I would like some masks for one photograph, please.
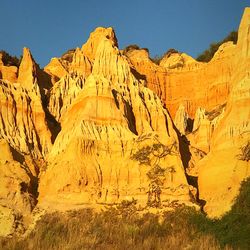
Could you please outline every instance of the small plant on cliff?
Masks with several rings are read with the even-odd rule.
[[[159,65],[161,61],[164,57],[168,57],[167,58],[171,56],[171,55],[175,53],[179,53],[179,51],[173,48],[170,48],[168,51],[163,54],[159,56],[160,55],[157,55],[154,57],[150,59],[156,64]]]
[[[161,199],[160,197],[161,193],[161,189],[163,185],[164,182],[166,169],[162,168],[159,164],[156,165],[148,171],[147,175],[150,181],[148,193],[148,200],[147,205],[153,207],[159,207],[161,203]]]
[[[247,144],[241,147],[241,152],[238,156],[238,159],[243,161],[247,161],[247,163],[250,159],[250,141],[249,141],[246,143]]]
[[[170,145],[165,145],[159,142],[158,142],[156,143],[155,143],[150,146],[145,146],[140,149],[131,156],[131,159],[134,160],[139,161],[140,166],[141,164],[148,165],[156,166],[161,158],[163,158],[168,155],[174,155],[176,151],[177,146],[176,142]]]
[[[167,172],[171,173],[171,181],[173,181],[173,174],[175,171],[173,167],[163,168],[159,165],[160,160],[168,155],[174,155],[176,151],[177,147],[176,143],[167,146],[159,142],[156,137],[157,142],[149,146],[149,145],[143,147],[136,152],[131,156],[131,159],[138,161],[140,165],[144,165],[151,166],[150,170],[146,173],[150,182],[148,192],[148,200],[147,205],[153,207],[159,207],[161,203],[161,199],[160,197],[162,188],[165,178]],[[142,141],[145,136],[137,140]]]
[[[148,52],[149,52],[148,48],[141,48],[136,44],[132,44],[130,45],[129,45],[123,49],[123,53],[125,54],[131,51],[136,50],[141,50],[139,49],[146,50]]]

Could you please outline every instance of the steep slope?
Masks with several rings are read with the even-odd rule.
[[[45,164],[44,159],[51,146],[51,133],[47,126],[46,117],[42,104],[42,100],[38,83],[35,63],[28,49],[24,49],[24,55],[19,69],[18,82],[11,82],[5,79],[0,81],[0,148],[1,160],[0,164],[1,172],[0,180],[1,180],[0,194],[1,226],[1,235],[6,235],[14,233],[15,229],[21,233],[23,232],[25,225],[27,226],[28,217],[36,202],[37,194],[37,180],[40,169]]]
[[[227,42],[221,45],[209,63],[200,63],[183,53],[177,53],[167,54],[161,61],[159,66],[153,64],[144,52],[145,60],[141,60],[142,50],[135,50],[127,54],[133,66],[139,73],[144,75],[147,85],[159,95],[169,109],[171,116],[175,118],[175,125],[185,139],[181,139],[183,160],[188,174],[198,178],[198,186],[201,200],[206,204],[204,209],[211,216],[220,216],[231,207],[232,202],[238,191],[240,182],[249,175],[249,161],[240,160],[241,149],[245,148],[249,141],[250,100],[249,95],[250,86],[249,81],[249,27],[249,19],[250,8],[246,8],[239,27],[237,44]],[[165,77],[156,79],[152,78],[161,72],[165,71]]]
[[[3,236],[10,235],[16,233],[22,234],[29,223],[30,219],[30,214],[36,203],[36,196],[37,182],[35,177],[35,173],[30,170],[28,165],[25,161],[21,154],[13,149],[4,139],[0,139],[0,177],[1,181],[0,190],[0,235]]]
[[[229,210],[232,204],[233,199],[237,195],[241,180],[250,175],[250,164],[248,156],[250,151],[244,151],[250,140],[250,51],[250,35],[249,31],[250,27],[250,8],[246,8],[239,29],[239,38],[236,49],[237,63],[232,79],[232,90],[228,99],[225,111],[222,116],[211,137],[211,144],[210,142],[211,152],[198,164],[199,172],[199,181],[200,195],[202,199],[206,200],[205,210],[212,216],[218,216]]]
[[[9,66],[4,64],[3,55],[0,51],[0,79],[4,80],[5,81],[16,82],[17,78],[17,74],[18,68],[15,66]]]
[[[34,60],[29,49],[24,48],[22,61],[19,67],[5,65],[0,54],[0,182],[0,235],[10,235],[17,231],[22,234],[31,219],[30,215],[35,206],[49,209],[84,206],[94,206],[94,204],[111,204],[134,199],[143,207],[171,206],[173,201],[193,205],[194,198],[199,198],[209,216],[217,217],[229,210],[238,191],[241,181],[250,174],[249,166],[250,116],[250,8],[246,8],[240,25],[238,41],[236,45],[229,42],[222,45],[209,63],[199,63],[185,53],[174,53],[166,55],[158,65],[152,62],[146,49],[119,51],[114,29],[100,27],[90,34],[88,41],[80,48],[73,49],[61,58],[53,58],[43,71]],[[198,197],[195,188],[188,184],[186,176],[198,179]]]
[[[196,111],[198,107],[203,107],[207,110],[210,111],[218,105],[225,103],[232,86],[232,80],[233,70],[236,64],[234,59],[235,57],[235,46],[231,41],[222,45],[212,60],[208,63],[203,63],[195,61],[193,58],[183,53],[174,53],[166,56],[161,60],[160,65],[154,64],[145,53],[144,50],[134,50],[126,54],[135,68],[145,78],[147,86],[155,92],[161,99],[169,110],[171,117],[174,117],[180,105],[184,105],[186,111],[189,117],[193,119]]]
[[[190,200],[189,189],[178,150],[178,139],[169,116],[156,95],[151,91],[143,86],[143,81],[138,81],[131,71],[127,58],[121,54],[111,36],[101,38],[96,46],[95,57],[92,57],[93,65],[92,73],[87,77],[83,88],[64,114],[61,119],[62,128],[48,156],[48,169],[41,175],[39,190],[39,202],[42,207],[52,202],[77,204],[86,203],[111,203],[134,198],[140,203],[145,205],[149,202],[159,202],[159,198],[166,204],[174,199],[188,201]],[[146,150],[147,154],[140,154]]]

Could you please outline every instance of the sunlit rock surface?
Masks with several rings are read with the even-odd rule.
[[[250,175],[249,160],[246,155],[250,139],[250,32],[250,8],[246,8],[239,28],[237,45],[231,42],[223,43],[209,63],[201,63],[184,53],[175,52],[166,55],[157,66],[151,59],[146,49],[119,50],[116,35],[112,28],[96,28],[82,47],[70,50],[60,58],[52,58],[49,64],[43,69],[36,63],[29,49],[24,48],[20,67],[5,65],[0,55],[0,235],[11,235],[17,232],[22,234],[32,220],[33,208],[53,209],[58,208],[101,205],[118,203],[122,201],[135,199],[142,207],[159,205],[168,207],[172,201],[196,206],[199,200],[204,210],[210,217],[219,217],[229,210],[238,192],[241,181]],[[198,179],[197,183],[191,182],[191,178]]]

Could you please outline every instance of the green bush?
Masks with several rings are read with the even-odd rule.
[[[9,55],[6,51],[2,50],[1,49],[0,53],[2,56],[2,60],[4,64],[4,65],[9,66],[15,66],[19,67],[19,66],[21,62],[21,58],[17,58],[19,57]]]
[[[139,49],[143,50],[146,50],[149,54],[149,52],[148,48],[141,48],[136,44],[133,44],[129,45],[123,49],[123,53],[126,54],[131,51],[136,50],[141,50]]]
[[[237,43],[238,36],[238,32],[236,31],[232,31],[227,37],[220,41],[215,43],[211,43],[208,49],[201,53],[196,59],[197,61],[204,62],[209,62],[213,57],[216,52],[220,46],[221,45],[226,42],[231,41],[235,44]]]
[[[167,58],[171,56],[171,55],[175,53],[179,53],[179,51],[175,49],[171,48],[169,50],[163,54],[159,56],[160,55],[157,55],[154,57],[150,59],[156,64],[159,65],[161,61],[164,57],[168,57]]]
[[[204,214],[196,213],[192,213],[189,217],[190,223],[196,227],[199,232],[213,235],[218,241],[222,247],[229,245],[236,249],[249,249],[250,243],[250,188],[250,178],[246,179],[248,180],[243,181],[241,186],[239,195],[236,199],[234,204],[231,210],[227,213],[220,219],[212,220],[206,218]]]

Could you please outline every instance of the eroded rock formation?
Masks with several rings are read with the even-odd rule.
[[[46,171],[41,174],[39,192],[39,203],[50,201],[80,203],[111,203],[134,198],[144,205],[150,200],[149,193],[153,196],[158,192],[158,198],[163,202],[167,203],[174,199],[189,201],[191,197],[178,149],[178,139],[170,118],[156,94],[144,87],[144,81],[137,79],[130,67],[128,59],[119,51],[111,37],[103,37],[96,45],[95,56],[92,60],[93,64],[93,70],[82,85],[82,89],[65,111],[61,118],[61,125],[62,129],[58,136],[48,157],[48,166]],[[152,173],[150,179],[148,173]],[[67,99],[62,97],[63,102]]]
[[[212,217],[220,216],[229,210],[242,180],[249,175],[249,159],[242,155],[250,139],[250,36],[250,8],[246,8],[239,29],[239,36],[237,44],[230,42],[223,44],[209,63],[200,63],[184,53],[168,53],[157,66],[151,59],[146,49],[124,51],[120,50],[113,28],[97,28],[82,47],[72,50],[61,58],[53,58],[43,70],[36,64],[28,48],[24,48],[22,61],[19,67],[5,65],[0,56],[0,182],[0,235],[10,235],[16,231],[23,232],[31,219],[30,215],[35,206],[48,209],[68,206],[75,207],[79,205],[112,204],[125,200],[136,199],[141,206],[167,206],[174,200],[191,205],[196,201],[203,200],[204,210]],[[199,198],[194,187],[188,184],[190,175],[198,179]]]

